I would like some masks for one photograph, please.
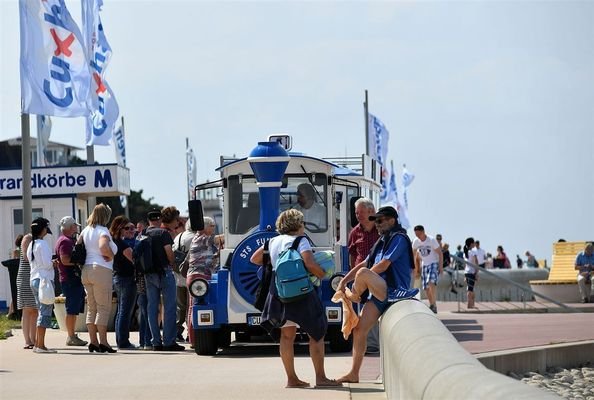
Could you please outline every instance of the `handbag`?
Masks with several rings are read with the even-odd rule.
[[[46,305],[50,305],[54,304],[55,298],[55,294],[53,285],[50,279],[42,278],[40,282],[39,289],[39,302]]]
[[[184,283],[183,287],[185,287],[185,278],[187,277],[187,273],[189,265],[189,256],[190,252],[188,250],[187,252],[180,250],[181,246],[181,238],[182,234],[181,233],[178,241],[178,245],[176,250],[174,250],[174,264],[173,268],[174,272],[181,274],[184,279]]]
[[[84,242],[81,237],[80,242],[77,242],[74,247],[71,257],[71,261],[72,263],[77,265],[82,266],[85,264],[86,258],[86,248]]]

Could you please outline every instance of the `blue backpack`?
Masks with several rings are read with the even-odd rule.
[[[303,237],[301,236],[296,238],[291,246],[287,249],[281,252],[274,268],[275,276],[275,284],[280,301],[284,303],[290,303],[302,299],[312,292],[314,287],[309,277],[309,273],[305,267],[302,257],[297,249],[300,241]]]

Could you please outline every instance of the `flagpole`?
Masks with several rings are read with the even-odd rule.
[[[126,218],[129,218],[129,196],[124,196],[126,200],[125,203],[126,203],[126,207],[124,209],[125,214]],[[125,141],[126,136],[125,133],[125,131],[124,118],[122,114],[121,119],[121,125],[122,135]],[[125,164],[124,167],[127,167]]]
[[[369,147],[369,113],[368,96],[368,92],[369,91],[365,90],[364,112],[365,124],[365,132],[366,154],[368,155],[370,154]]]
[[[189,200],[190,202],[191,198],[189,187],[190,181],[189,175],[190,173],[189,169],[188,156],[189,144],[189,140],[187,136],[186,139],[186,149],[185,153],[186,163],[186,181],[187,181],[186,185],[186,189],[188,197],[188,202]]]
[[[30,133],[29,114],[23,112],[21,115],[21,132],[22,138],[21,142],[22,150],[21,154],[22,156],[22,188],[23,210],[23,234],[28,233],[32,222],[32,199],[31,176],[30,138]]]
[[[36,118],[37,126],[37,143],[36,147],[37,159],[36,165],[37,167],[41,166],[45,166],[45,164],[43,148],[41,140],[41,116],[37,114]]]

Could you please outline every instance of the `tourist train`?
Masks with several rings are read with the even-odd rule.
[[[249,341],[251,337],[263,335],[265,331],[260,327],[260,311],[254,307],[255,296],[262,277],[263,268],[250,262],[251,255],[269,239],[277,235],[275,223],[280,212],[292,208],[298,208],[298,186],[305,184],[313,190],[317,216],[304,212],[305,231],[315,252],[330,250],[334,252],[334,273],[322,280],[320,287],[321,298],[329,324],[326,338],[332,351],[349,351],[352,344],[344,340],[341,332],[342,310],[340,305],[330,302],[340,278],[349,270],[349,258],[347,246],[348,234],[357,223],[354,211],[354,202],[364,195],[378,205],[380,189],[380,168],[376,161],[364,155],[360,158],[327,159],[314,157],[291,151],[291,136],[271,136],[267,142],[259,142],[247,157],[235,159],[221,157],[220,180],[197,185],[195,189],[196,199],[204,198],[205,191],[215,191],[222,203],[222,230],[225,245],[221,251],[218,271],[208,278],[195,273],[187,277],[188,288],[196,303],[191,309],[192,340],[196,354],[211,355],[230,345],[233,331],[237,341]],[[202,213],[200,200],[191,200],[190,217],[194,226],[199,226]]]

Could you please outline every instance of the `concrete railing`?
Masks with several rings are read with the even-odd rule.
[[[474,357],[459,345],[457,341],[442,323],[423,303],[413,300],[406,300],[393,305],[382,317],[380,333],[383,363],[383,379],[387,398],[397,400],[422,399],[486,399],[501,400],[518,399],[535,400],[560,399],[555,395],[529,386],[505,376],[487,369]]]

